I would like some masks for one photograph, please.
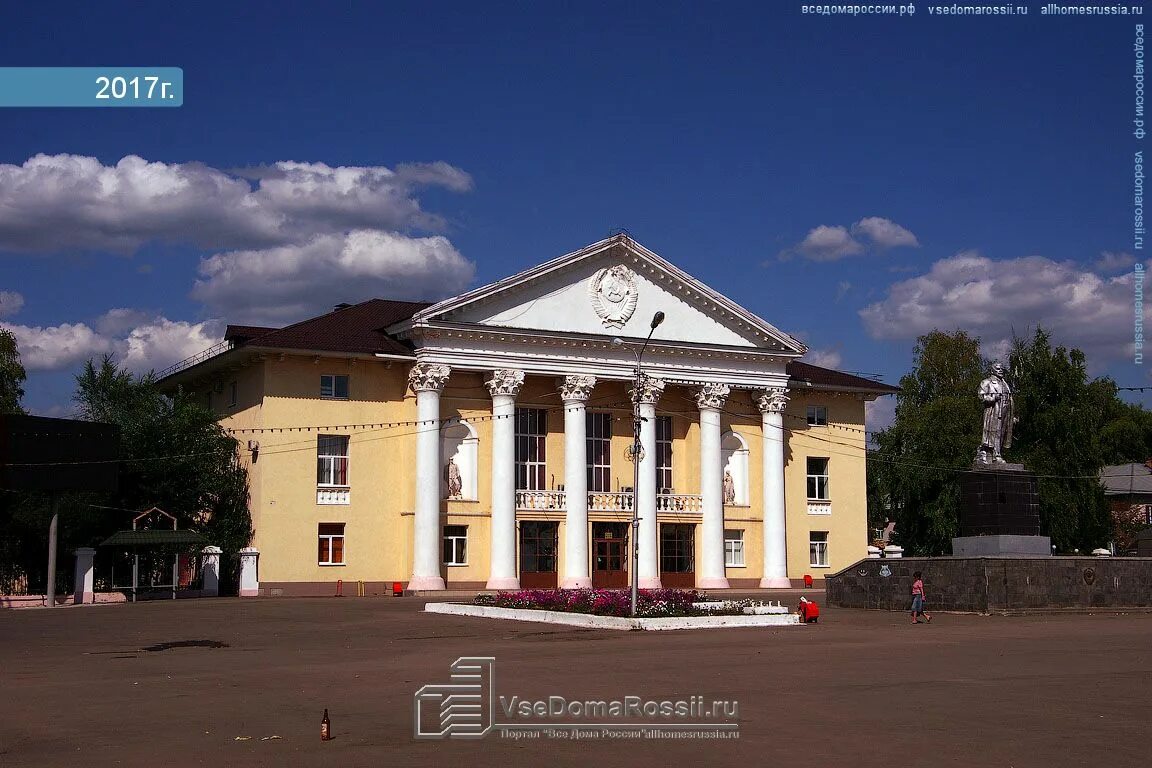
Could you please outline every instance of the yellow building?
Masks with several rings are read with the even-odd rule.
[[[337,580],[366,583],[369,594],[399,581],[411,589],[627,586],[634,538],[639,586],[778,587],[863,559],[867,544],[864,403],[896,388],[801,362],[804,345],[621,234],[481,288],[435,304],[371,300],[279,329],[230,325],[224,343],[166,371],[161,385],[198,393],[238,437],[249,472],[261,594],[332,594]],[[634,414],[639,414],[639,465],[633,464]]]

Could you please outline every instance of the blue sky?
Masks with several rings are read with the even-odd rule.
[[[1034,3],[1028,16],[940,18],[919,2],[915,18],[804,15],[798,3],[304,3],[184,4],[164,9],[109,2],[47,4],[0,11],[0,66],[180,66],[185,74],[184,106],[176,109],[0,109],[0,322],[17,334],[29,375],[25,405],[38,413],[67,414],[75,371],[86,357],[108,351],[138,371],[163,367],[217,340],[226,322],[284,323],[363,297],[436,298],[491,281],[603,238],[618,228],[812,347],[811,361],[896,381],[908,369],[917,334],[960,326],[981,337],[993,356],[1010,336],[1041,321],[1064,344],[1085,348],[1093,371],[1129,386],[1150,385],[1147,367],[1132,363],[1132,204],[1135,23],[1142,17],[1050,17]]]

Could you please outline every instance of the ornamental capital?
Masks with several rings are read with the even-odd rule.
[[[560,390],[563,401],[588,401],[592,391],[596,384],[596,377],[589,375],[567,375],[565,378]]]
[[[698,408],[703,409],[712,409],[717,410],[722,408],[730,392],[729,385],[721,383],[709,383],[704,385],[696,392],[695,396]]]
[[[484,382],[492,396],[505,395],[515,397],[519,392],[525,380],[525,374],[522,370],[508,369],[493,370],[492,378]]]
[[[760,395],[755,397],[756,403],[759,409],[763,414],[774,413],[779,413],[783,411],[789,400],[788,390],[785,388],[771,388],[766,390]]]
[[[451,370],[449,366],[441,364],[417,363],[410,371],[408,379],[409,385],[413,392],[428,391],[441,391],[449,379]]]
[[[665,384],[664,380],[654,377],[642,374],[639,383],[639,387],[634,387],[631,391],[631,396],[634,404],[655,405],[660,398],[665,388]]]

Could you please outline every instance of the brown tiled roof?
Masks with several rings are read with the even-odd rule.
[[[791,382],[810,382],[813,387],[827,386],[828,387],[857,389],[886,394],[899,392],[899,388],[894,386],[834,370],[821,367],[798,361],[790,361],[787,365],[787,371]]]
[[[224,340],[242,343],[279,329],[272,327],[252,326],[240,325],[228,325],[224,336]]]
[[[412,316],[416,312],[431,305],[427,302],[412,302],[372,299],[278,329],[267,329],[251,326],[229,326],[225,338],[231,338],[235,329],[238,340],[241,336],[251,346],[355,353],[381,353],[403,355],[412,355],[412,349],[387,335],[383,329]]]

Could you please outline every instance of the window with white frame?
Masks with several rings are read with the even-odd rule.
[[[808,426],[827,426],[827,407],[819,405],[807,405],[807,422]]]
[[[349,382],[350,378],[348,375],[322,374],[320,385],[320,396],[324,399],[349,399]]]
[[[345,435],[319,435],[317,446],[317,485],[344,487],[348,486],[349,437]]]
[[[727,529],[724,531],[725,549],[725,566],[730,567],[745,567],[744,550],[743,530],[735,529]]]
[[[830,499],[829,492],[829,459],[825,457],[807,457],[807,499],[826,501]]]
[[[607,492],[611,490],[611,457],[612,413],[587,412],[586,417],[587,472],[587,489],[591,492]]]
[[[467,565],[467,526],[457,525],[446,525],[443,529],[443,561],[445,565],[454,566],[460,566]]]
[[[319,523],[318,528],[318,564],[323,565],[344,565],[345,523]]]
[[[656,437],[656,471],[658,492],[673,492],[674,487],[673,482],[672,451],[673,446],[672,427],[672,417],[668,415],[656,417],[655,427]]]
[[[828,556],[828,532],[818,531],[812,531],[810,534],[810,566],[815,567],[827,567],[829,563]]]
[[[517,490],[546,490],[545,476],[546,464],[546,413],[545,409],[525,408],[517,408],[515,413],[516,427],[515,433],[516,441],[515,451],[516,485]]]

